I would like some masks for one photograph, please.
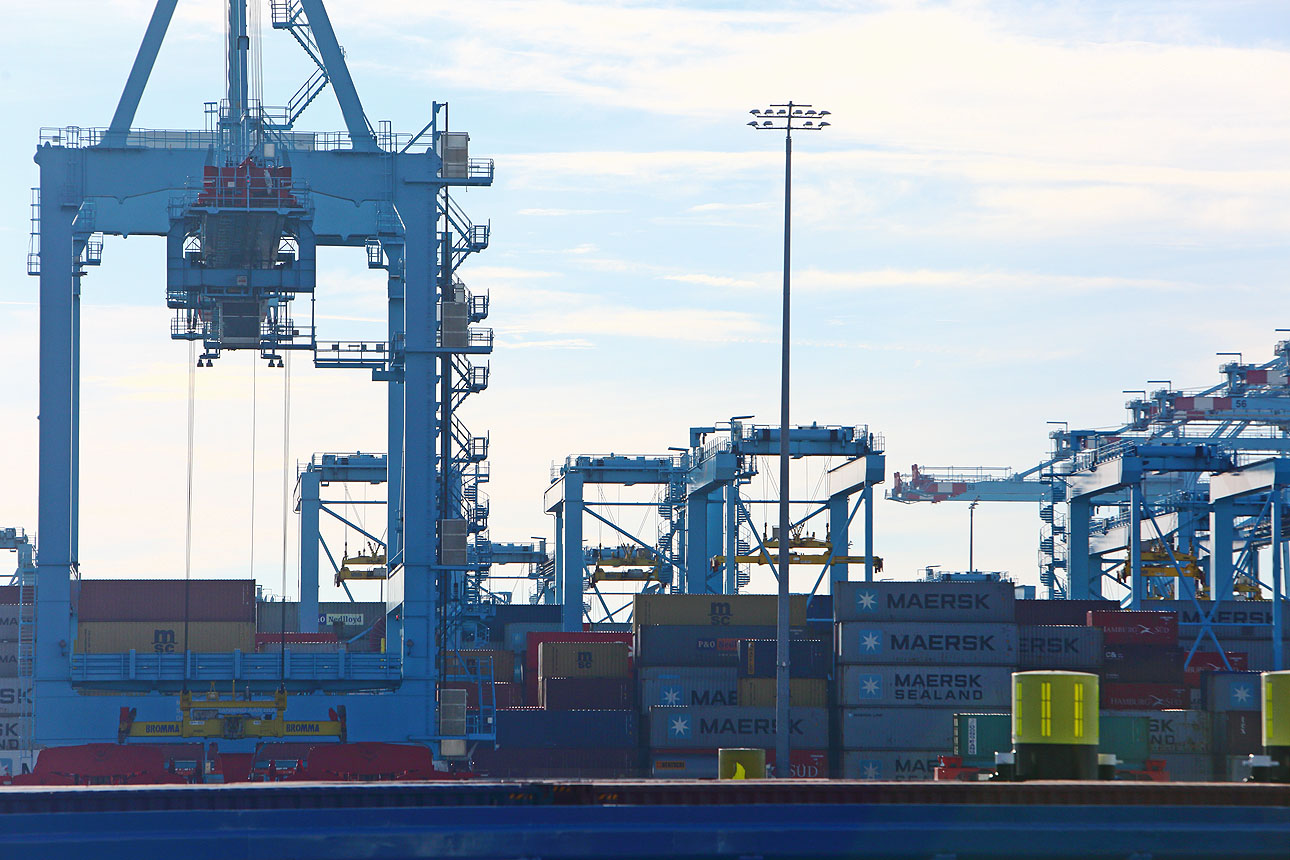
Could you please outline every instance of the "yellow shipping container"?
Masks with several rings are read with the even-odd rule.
[[[544,642],[539,645],[538,662],[538,677],[545,678],[626,677],[630,675],[628,644],[621,642]]]
[[[77,626],[76,653],[120,653],[132,650],[142,653],[182,653],[184,647],[185,625],[182,621],[167,621],[80,622]],[[190,621],[187,626],[188,650],[196,652],[226,652],[238,649],[248,652],[254,652],[255,622],[228,622]]]
[[[742,707],[772,708],[776,706],[776,679],[745,678],[738,681],[738,704]],[[795,707],[823,708],[828,706],[827,680],[823,679],[790,679],[790,706]]]
[[[777,597],[773,595],[710,595],[642,594],[634,596],[634,617],[636,626],[651,625],[724,627],[729,626],[774,626],[777,622]],[[790,626],[799,627],[806,625],[808,596],[794,594],[790,599]]]

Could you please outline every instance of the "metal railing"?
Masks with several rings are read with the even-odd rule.
[[[359,681],[386,682],[402,680],[401,657],[387,653],[293,653],[288,647],[284,664],[281,652],[251,653],[240,652],[155,654],[134,651],[110,654],[74,654],[71,663],[72,682],[151,681],[273,681],[285,678],[289,681]]]

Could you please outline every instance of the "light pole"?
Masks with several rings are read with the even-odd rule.
[[[974,573],[975,571],[973,555],[974,545],[974,513],[979,503],[979,499],[972,501],[969,506],[969,574]]]
[[[823,120],[831,112],[814,109],[811,105],[790,103],[772,104],[766,109],[754,109],[749,112],[756,118],[747,124],[757,130],[785,131],[784,237],[782,314],[781,371],[780,471],[779,480],[779,564],[776,643],[776,775],[786,779],[790,774],[790,724],[789,719],[790,687],[789,644],[790,606],[789,573],[791,552],[789,470],[790,461],[789,424],[791,207],[791,160],[793,131],[817,131],[831,124]]]

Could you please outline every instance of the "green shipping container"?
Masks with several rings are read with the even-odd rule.
[[[1150,718],[1143,716],[1130,716],[1104,713],[1100,715],[1099,726],[1100,736],[1099,753],[1115,754],[1125,765],[1140,768],[1145,760],[1150,757]]]
[[[954,715],[954,754],[962,758],[965,765],[975,767],[994,766],[996,752],[1011,751],[1011,717],[1007,714],[961,714]]]

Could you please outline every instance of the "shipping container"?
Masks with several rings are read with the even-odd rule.
[[[840,711],[842,745],[844,749],[935,749],[947,754],[953,749],[954,715],[962,708],[847,708]]]
[[[1065,626],[1086,626],[1088,611],[1113,611],[1119,608],[1118,602],[1107,600],[1018,599],[1015,604],[1016,622],[1020,625]]]
[[[992,767],[995,762],[995,753],[1012,751],[1011,731],[1011,715],[1006,713],[992,714],[974,714],[958,713],[953,716],[953,754],[962,758],[965,765],[971,767]]]
[[[656,749],[677,749],[694,748],[703,749],[739,747],[762,748],[775,745],[775,708],[718,707],[700,708],[650,707],[649,712],[649,745]],[[794,708],[790,714],[790,740],[793,745],[816,749],[828,746],[829,723],[827,708]]]
[[[1158,753],[1208,753],[1212,751],[1213,726],[1211,714],[1198,710],[1164,710],[1144,709],[1121,715],[1149,718],[1149,749],[1153,758]]]
[[[838,687],[838,703],[844,707],[915,706],[956,706],[963,710],[1006,709],[1011,705],[1011,666],[916,666],[848,665],[840,668]]]
[[[1221,756],[1218,760],[1212,754],[1182,753],[1152,755],[1153,759],[1164,761],[1170,782],[1209,782],[1214,781],[1218,769],[1215,763],[1222,762]]]
[[[543,642],[538,649],[538,678],[569,678],[582,677],[591,678],[624,678],[630,676],[629,657],[629,645],[621,642]]]
[[[1093,627],[1060,625],[1018,625],[1018,666],[1028,670],[1055,669],[1088,669],[1098,667],[1102,664],[1103,639],[1102,630]]]
[[[630,677],[588,677],[558,678],[544,677],[540,682],[538,706],[550,710],[602,710],[635,709],[634,685]]]
[[[1262,736],[1262,713],[1258,709],[1244,711],[1226,711],[1213,716],[1214,735],[1213,753],[1221,755],[1236,755],[1243,756],[1262,753],[1263,749]]]
[[[795,678],[821,679],[831,677],[833,661],[831,635],[827,641],[815,638],[789,641],[789,655],[790,675]],[[776,676],[777,641],[771,639],[739,640],[739,678],[772,678]]]
[[[1183,667],[1185,653],[1178,648],[1162,645],[1140,644],[1106,644],[1103,649],[1101,677],[1104,682],[1119,683],[1149,683],[1185,686]]]
[[[1240,648],[1247,654],[1247,665],[1250,670],[1259,671],[1273,671],[1277,669],[1276,657],[1279,649],[1281,660],[1281,669],[1290,668],[1290,642],[1283,642],[1279,648],[1268,638],[1262,639],[1236,640],[1228,640],[1224,642],[1224,646],[1234,646],[1239,641]]]
[[[1201,629],[1202,611],[1210,621],[1211,628],[1225,647],[1228,639],[1271,639],[1273,604],[1270,600],[1252,601],[1222,601],[1216,610],[1212,601],[1199,601],[1199,611],[1196,604],[1189,600],[1153,602],[1153,609],[1157,606],[1162,610],[1176,612],[1184,645],[1189,648]],[[1212,642],[1207,635],[1201,644],[1213,648]],[[1284,610],[1290,613],[1290,601],[1282,603]]]
[[[471,769],[474,774],[500,779],[603,779],[624,778],[636,775],[639,769],[640,753],[636,747],[602,748],[524,748],[508,747],[496,749],[480,744],[472,754]]]
[[[1226,651],[1227,666],[1218,652],[1210,651],[1196,651],[1184,668],[1184,683],[1191,688],[1200,688],[1202,675],[1207,672],[1221,671],[1244,671],[1249,669],[1249,657],[1248,652],[1240,651]],[[1183,650],[1184,659],[1187,653]]]
[[[491,685],[494,707],[502,708],[522,707],[525,703],[522,693],[523,687],[517,683],[509,682],[497,682]],[[438,684],[439,690],[465,690],[467,694],[467,709],[471,711],[478,711],[480,705],[479,684],[463,681],[445,681]],[[489,685],[484,685],[487,691]]]
[[[754,626],[773,626],[777,624],[777,595],[638,594],[634,598],[634,624],[638,631],[645,626],[693,626],[726,628]],[[801,627],[806,624],[808,599],[807,595],[793,595],[790,600],[790,626]]]
[[[941,755],[949,755],[948,751],[922,749],[918,750],[847,750],[842,753],[842,779],[879,781],[932,781]]]
[[[539,679],[538,664],[540,647],[543,642],[625,642],[630,648],[634,643],[634,638],[631,632],[590,632],[584,631],[566,632],[558,631],[531,631],[526,634],[524,643],[518,651],[524,654],[524,681],[529,702],[537,702],[539,695]]]
[[[900,664],[929,665],[958,664],[1015,666],[1017,661],[1017,626],[1012,624],[992,623],[949,623],[933,624],[898,622],[875,623],[859,622],[841,622],[838,626],[839,662],[846,664]]]
[[[834,610],[836,619],[842,621],[1003,622],[1012,623],[1015,619],[1015,589],[1012,583],[997,581],[964,582],[944,581],[908,581],[904,582],[847,582],[834,584]]]
[[[1141,683],[1101,683],[1100,688],[1100,705],[1103,710],[1177,710],[1187,708],[1190,703],[1189,690],[1184,686],[1176,685]]]
[[[15,604],[0,604],[0,641],[17,641],[19,637],[19,607]]]
[[[380,602],[323,602],[318,604],[318,613],[316,621],[318,631],[334,633],[342,640],[348,640],[360,635],[384,618],[387,604]],[[260,601],[257,605],[256,621],[258,633],[274,633],[282,631],[284,617],[288,633],[300,631],[299,616],[299,603],[294,601]]]
[[[448,652],[444,655],[446,672],[450,675],[467,675],[474,676],[487,671],[491,660],[491,670],[494,681],[510,682],[515,680],[515,655],[511,651],[496,649],[463,649],[458,651]]]
[[[738,683],[738,705],[742,707],[774,708],[777,704],[777,681],[773,678],[741,678]],[[790,678],[790,702],[792,707],[824,708],[828,706],[828,680],[813,678]]]
[[[25,602],[29,604],[34,601],[34,586],[29,585],[25,587],[24,599],[20,601],[19,596],[19,589],[17,585],[11,585],[7,586],[0,586],[0,604],[18,604],[21,602]]]
[[[652,750],[649,757],[651,777],[664,779],[718,779],[718,750],[681,750]],[[826,778],[830,775],[827,751],[792,749],[790,753],[790,778],[799,779]],[[775,751],[772,747],[766,749],[767,777],[773,778],[776,770]]]
[[[19,674],[19,642],[0,642],[0,678],[16,678]]]
[[[1260,673],[1256,672],[1225,671],[1203,672],[1201,679],[1202,705],[1204,709],[1212,713],[1234,710],[1249,710],[1261,707],[1261,688]]]
[[[18,679],[0,677],[0,716],[11,716],[20,714],[30,705],[32,692],[30,680],[25,680],[20,683]]]
[[[739,655],[738,644],[741,639],[757,639],[772,638],[776,635],[773,627],[755,626],[713,629],[697,626],[647,626],[639,629],[637,641],[637,662],[639,666],[726,666],[737,669]]]
[[[614,749],[637,745],[638,740],[638,725],[635,712],[620,710],[585,710],[551,711],[529,707],[497,710],[497,743],[500,748],[549,748]]]
[[[738,685],[737,670],[733,667],[696,668],[692,667],[646,667],[639,670],[640,690],[639,705],[643,709],[653,706],[677,706],[692,707],[733,706],[738,704],[737,691]]]
[[[1089,611],[1087,626],[1102,628],[1105,645],[1132,644],[1161,644],[1175,647],[1178,640],[1178,616],[1176,612],[1138,611]]]
[[[1146,759],[1150,757],[1150,735],[1151,717],[1128,715],[1118,713],[1101,713],[1099,723],[1099,752],[1116,755],[1122,763],[1121,769],[1141,769]]]
[[[256,614],[255,583],[250,579],[226,580],[176,580],[172,579],[108,580],[85,579],[80,582],[77,616],[80,622],[116,622],[169,620],[186,618],[191,621],[249,622],[254,627]]]
[[[80,622],[76,628],[75,652],[93,654],[120,653],[132,650],[149,653],[182,653],[185,649],[185,635],[188,652],[230,652],[238,649],[250,653],[255,648],[255,628],[253,622],[203,621],[191,621],[186,625],[181,621],[138,621],[116,622],[100,621]]]

